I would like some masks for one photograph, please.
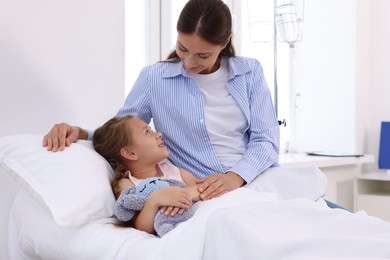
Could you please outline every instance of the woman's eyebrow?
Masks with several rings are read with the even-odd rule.
[[[197,53],[197,55],[210,55],[213,53],[209,52],[204,52],[206,53]],[[181,48],[187,50],[188,50],[183,44],[178,41],[178,43],[180,47]]]
[[[183,44],[178,41],[179,46],[184,49],[186,50],[188,49],[184,47]]]

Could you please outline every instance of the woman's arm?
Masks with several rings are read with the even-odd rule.
[[[65,150],[65,147],[69,147],[72,143],[76,141],[80,139],[88,140],[88,131],[77,126],[72,126],[65,123],[61,123],[59,124],[55,124],[51,130],[45,135],[42,143],[43,147],[46,147],[48,151],[53,151],[53,152]]]
[[[261,64],[255,59],[248,60],[253,70],[245,76],[246,80],[247,91],[249,94],[248,99],[249,109],[248,114],[249,122],[249,128],[244,137],[244,141],[246,144],[246,149],[242,157],[230,170],[238,174],[248,183],[249,183],[268,168],[278,166],[279,144],[279,140],[280,128],[272,101],[271,94],[264,76],[263,70]],[[231,82],[234,85],[238,82]]]
[[[226,173],[215,173],[197,181],[202,200],[216,197],[249,183],[265,170],[278,165],[279,141],[279,126],[268,86],[264,77],[263,70],[260,63],[254,59],[245,59],[251,69],[247,74],[237,76],[228,82],[230,89],[241,90],[245,90],[249,95],[247,100],[241,100],[239,103],[244,107],[248,108],[243,110],[249,120],[249,127],[244,136],[244,140],[246,149],[241,159]],[[247,89],[242,89],[244,83]],[[245,92],[240,94],[244,96]]]
[[[122,107],[117,113],[117,116],[123,116],[131,114],[139,117],[148,123],[151,119],[151,114],[149,104],[149,83],[148,79],[149,67],[145,67],[141,72],[131,91],[128,95],[125,102]],[[70,146],[74,142],[80,139],[87,140],[88,138],[88,131],[80,127],[71,125],[64,123],[53,125],[53,128],[44,136],[42,144],[49,151],[61,151]]]
[[[130,114],[138,117],[148,124],[151,120],[152,116],[150,104],[150,88],[149,90],[150,85],[149,80],[150,66],[145,66],[141,71],[138,77],[131,90],[127,96],[124,103],[117,113],[116,115],[121,117]]]

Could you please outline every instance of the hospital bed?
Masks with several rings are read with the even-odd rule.
[[[113,214],[114,197],[110,185],[112,171],[107,162],[94,151],[90,141],[80,141],[61,152],[48,152],[41,146],[42,135],[26,135],[0,137],[0,183],[1,187],[0,244],[1,259],[162,259],[254,259],[258,260],[289,259],[390,259],[390,223],[361,212],[353,213],[340,209],[330,209],[322,199],[326,186],[326,179],[317,167],[276,168],[265,172],[252,184],[211,200],[198,202],[193,205],[195,213],[192,218],[180,224],[162,238],[128,227],[121,227]]]

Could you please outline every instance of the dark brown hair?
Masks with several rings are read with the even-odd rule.
[[[215,45],[224,45],[228,41],[229,41],[225,48],[221,52],[222,55],[229,57],[235,56],[235,51],[232,42],[229,38],[232,34],[232,19],[230,11],[227,5],[221,0],[189,0],[182,10],[177,23],[177,31],[182,33],[189,34],[195,33],[208,42]],[[175,50],[168,55],[167,61],[175,62],[180,60]]]
[[[120,179],[124,178],[124,175],[127,170],[123,163],[122,158],[120,153],[121,149],[132,142],[131,137],[131,133],[126,124],[127,120],[132,118],[133,116],[129,115],[124,117],[114,117],[109,120],[100,127],[96,129],[93,138],[93,145],[95,150],[107,160],[115,172],[113,179],[111,183],[116,198],[120,196],[117,185]]]

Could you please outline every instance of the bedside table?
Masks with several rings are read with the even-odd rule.
[[[361,210],[365,211],[370,215],[378,217],[387,221],[390,221],[390,174],[383,172],[375,172],[371,173],[360,174],[356,177],[355,184],[355,210],[357,211]]]
[[[354,210],[355,198],[354,182],[356,177],[362,173],[361,169],[363,164],[373,163],[375,161],[373,155],[366,154],[366,155],[359,157],[339,157],[317,156],[313,156],[302,153],[288,153],[279,155],[279,162],[281,167],[293,167],[312,166],[316,166],[327,175],[328,181],[325,198],[350,210]]]

